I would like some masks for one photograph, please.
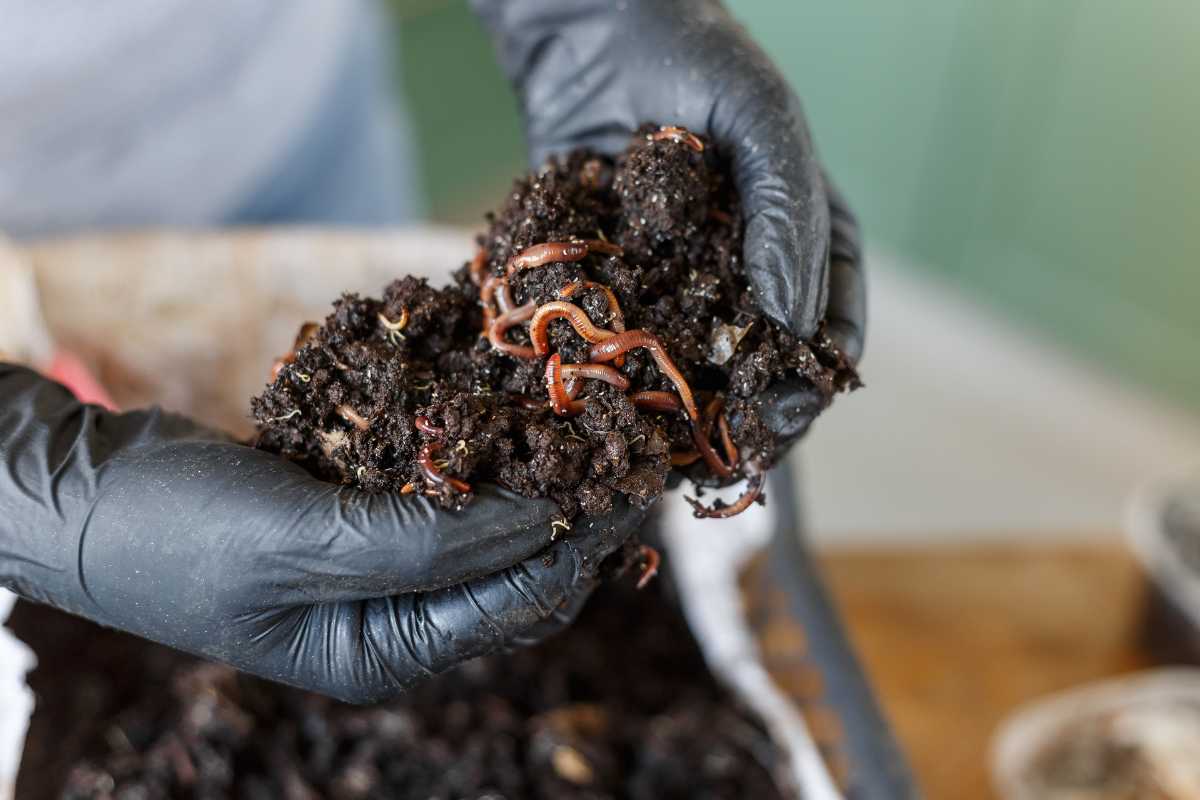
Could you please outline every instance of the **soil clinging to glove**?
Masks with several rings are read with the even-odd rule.
[[[647,126],[615,160],[578,150],[517,181],[499,211],[490,215],[477,258],[457,272],[454,285],[439,289],[411,276],[386,286],[381,299],[343,295],[323,325],[305,325],[293,351],[276,363],[271,384],[251,405],[259,427],[257,446],[296,460],[323,479],[376,491],[428,494],[450,509],[468,502],[472,482],[494,481],[529,497],[552,497],[569,517],[607,512],[616,492],[643,506],[662,495],[670,469],[679,469],[699,485],[726,484],[744,476],[748,487],[735,507],[694,505],[697,516],[728,516],[760,499],[762,475],[774,460],[779,442],[760,417],[757,396],[777,380],[800,375],[827,405],[838,391],[859,385],[854,369],[822,331],[805,343],[776,326],[759,312],[744,276],[739,201],[714,149],[689,131]]]

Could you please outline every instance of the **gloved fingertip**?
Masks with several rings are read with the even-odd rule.
[[[835,345],[852,364],[857,364],[862,356],[864,341],[863,331],[860,326],[846,320],[830,320],[827,324],[826,333]]]
[[[830,265],[829,298],[827,309],[827,334],[852,363],[857,364],[862,354],[864,346],[866,310],[866,287],[859,262],[835,257]]]
[[[827,217],[802,227],[778,207],[769,207],[753,215],[747,222],[744,250],[748,276],[754,298],[763,312],[771,321],[800,338],[807,339],[814,335],[824,314],[828,300],[828,260],[829,242]]]
[[[783,445],[803,435],[816,417],[825,407],[825,398],[808,383],[799,378],[773,385],[761,395],[758,411],[761,420],[779,439]],[[735,427],[739,424],[738,420],[731,420]]]

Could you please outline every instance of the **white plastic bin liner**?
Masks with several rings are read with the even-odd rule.
[[[26,732],[33,707],[33,696],[25,682],[25,675],[35,664],[33,653],[5,628],[0,627],[0,800],[8,800],[13,797],[13,790]],[[0,622],[6,620],[16,599],[15,595],[0,588]]]

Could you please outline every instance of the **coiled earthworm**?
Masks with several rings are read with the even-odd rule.
[[[368,430],[370,426],[369,421],[361,415],[358,411],[348,404],[341,404],[335,409],[339,416],[352,424],[358,429],[362,431]]]
[[[611,327],[614,332],[620,333],[625,331],[624,317],[618,301],[612,289],[606,285],[592,281],[576,281],[560,289],[559,294],[560,299],[568,299],[578,291],[582,289],[596,289],[605,294],[612,316]]]
[[[589,361],[604,363],[615,359],[631,349],[644,348],[649,351],[661,371],[675,386],[683,406],[694,427],[700,423],[700,415],[695,403],[691,389],[684,377],[667,353],[661,341],[654,335],[644,330],[634,330],[610,336],[592,345],[589,355]]]
[[[438,437],[445,435],[445,429],[432,423],[428,417],[421,415],[417,415],[414,420],[414,427],[419,431],[427,435]]]
[[[684,128],[676,126],[662,126],[658,131],[648,135],[648,139],[652,141],[668,140],[684,144],[697,152],[701,152],[705,149],[703,141],[692,132]]]
[[[692,506],[695,518],[711,518],[722,519],[732,517],[748,509],[761,493],[763,482],[763,474],[755,474],[749,478],[746,488],[740,496],[730,505],[722,507],[707,507],[694,498],[685,497],[686,501]]]
[[[615,335],[612,331],[596,327],[590,320],[582,308],[562,300],[548,302],[537,308],[530,325],[530,336],[533,346],[533,352],[538,356],[546,356],[549,351],[549,343],[547,327],[552,320],[560,318],[568,319],[577,333],[588,342],[594,345]],[[611,358],[603,359],[609,361],[622,353],[618,353]]]
[[[660,391],[640,391],[629,395],[629,399],[637,407],[656,411],[667,412],[678,411],[682,409],[682,404],[678,396],[674,392]]]
[[[429,442],[422,446],[418,456],[418,463],[423,473],[428,480],[436,485],[447,485],[459,493],[468,493],[472,490],[470,484],[442,473],[434,463],[432,457],[434,453],[441,449],[441,445],[436,442]]]
[[[483,310],[483,334],[486,335],[492,323],[497,317],[496,308],[501,313],[506,313],[515,306],[510,289],[506,278],[495,276],[489,276],[483,281],[480,291],[480,300]]]
[[[635,587],[640,590],[645,587],[648,583],[657,573],[660,565],[661,559],[660,555],[656,549],[644,544],[640,544],[637,550],[637,556],[642,562],[642,569]]]
[[[706,438],[712,434],[714,427],[719,429],[722,444],[725,454],[729,474],[736,470],[739,460],[739,456],[736,446],[733,441],[726,417],[723,412],[725,404],[725,398],[718,394],[706,405],[704,413],[705,425],[704,430]],[[709,457],[703,449],[701,452],[712,467],[710,459],[717,457],[714,451]]]
[[[532,319],[537,309],[536,304],[531,302],[502,314],[493,321],[488,329],[488,338],[493,347],[514,357],[521,358],[534,358],[536,354],[535,348],[516,344],[507,341],[504,337],[508,329]]]
[[[505,272],[509,278],[516,272],[537,267],[556,262],[573,262],[581,260],[590,253],[595,252],[622,257],[624,251],[620,246],[600,239],[542,243],[526,248],[508,260]]]
[[[558,416],[573,416],[582,413],[586,407],[583,400],[572,400],[568,395],[562,380],[562,368],[561,357],[560,353],[555,353],[546,360],[545,379],[552,409]]]
[[[561,416],[574,415],[582,412],[584,408],[582,401],[576,401],[584,379],[599,380],[608,383],[625,392],[630,386],[628,378],[612,368],[597,364],[562,364],[560,355],[555,353],[547,360],[546,373],[547,388],[552,408]]]
[[[627,377],[611,367],[591,363],[587,364],[564,364],[561,369],[562,375],[569,392],[571,383],[582,379],[599,380],[610,384],[622,391],[628,390],[630,383]]]

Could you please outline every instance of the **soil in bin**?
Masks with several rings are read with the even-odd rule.
[[[626,585],[614,585],[593,599],[575,626],[537,648],[480,659],[430,681],[398,701],[372,708],[354,707],[249,677],[40,606],[20,604],[13,616],[13,629],[38,652],[39,665],[29,678],[38,700],[16,792],[20,798],[103,798],[151,800],[162,798],[400,798],[569,800],[782,797],[775,779],[785,768],[784,756],[756,720],[713,680],[665,584],[639,592]]]
[[[754,486],[775,455],[776,442],[759,417],[757,396],[773,382],[797,373],[812,383],[828,403],[837,391],[858,385],[855,372],[824,333],[805,343],[784,332],[761,315],[744,277],[740,204],[717,152],[687,131],[647,126],[616,160],[577,151],[516,182],[500,209],[490,216],[477,258],[458,272],[454,284],[438,289],[415,277],[398,278],[376,299],[346,294],[323,324],[303,328],[295,350],[276,364],[273,381],[251,406],[259,427],[257,445],[298,461],[320,478],[372,490],[425,493],[449,508],[468,503],[471,482],[494,481],[526,496],[554,498],[568,517],[607,512],[616,493],[642,506],[659,497],[673,465],[699,483],[725,483],[745,475]],[[681,402],[681,390],[647,348],[597,356],[591,338],[641,329],[655,335],[695,396],[694,413]],[[546,351],[531,352],[531,314],[555,304],[582,319],[554,318],[546,324]],[[602,360],[601,376],[573,379],[574,366]],[[561,387],[558,413],[549,402],[553,385]]]

